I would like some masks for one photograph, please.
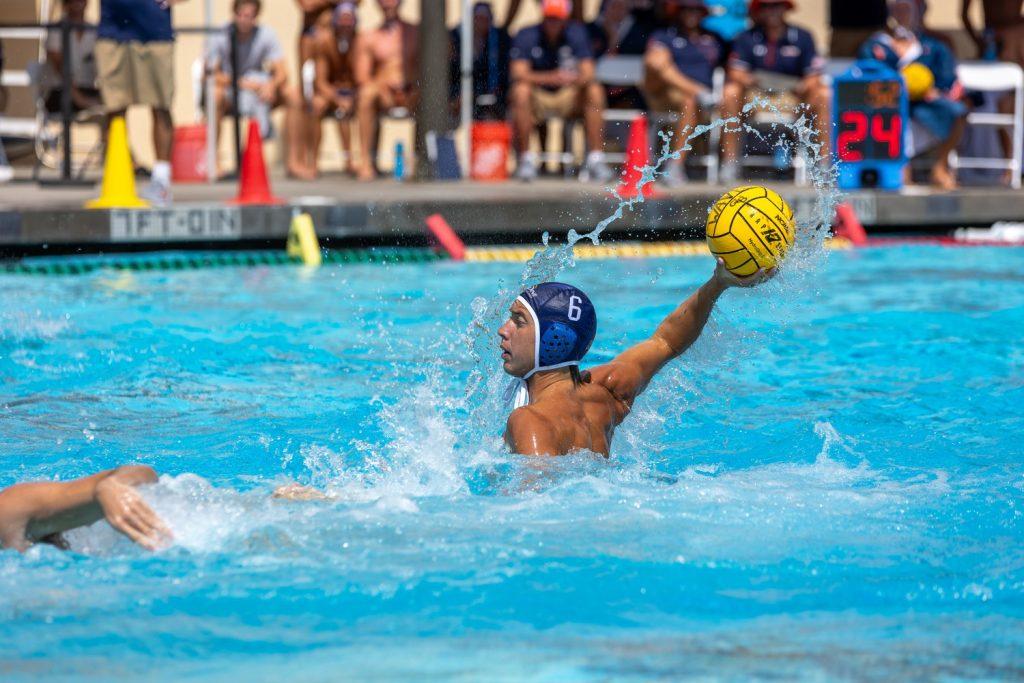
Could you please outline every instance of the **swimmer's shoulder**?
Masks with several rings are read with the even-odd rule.
[[[505,441],[514,452],[525,455],[557,455],[562,453],[560,431],[555,421],[548,416],[542,408],[536,405],[528,405],[515,409],[509,416],[506,424]]]

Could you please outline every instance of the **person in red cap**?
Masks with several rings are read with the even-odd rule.
[[[823,159],[828,158],[830,90],[820,76],[825,62],[818,54],[812,37],[808,31],[787,23],[785,14],[794,8],[792,0],[752,0],[750,10],[754,26],[736,37],[729,60],[727,81],[723,95],[722,118],[740,117],[748,90],[765,89],[766,80],[790,84],[786,89],[811,110],[814,116]],[[723,135],[723,164],[721,179],[726,183],[735,181],[739,176],[738,157],[741,132],[728,132]]]
[[[684,167],[687,150],[683,136],[686,129],[692,129],[697,123],[698,103],[710,98],[714,71],[725,62],[726,46],[718,36],[703,29],[701,24],[710,12],[702,0],[665,0],[675,21],[675,26],[655,32],[650,38],[645,55],[644,93],[651,111],[674,113],[675,117],[673,148],[680,156],[667,162],[665,172],[660,180],[670,186],[677,186],[687,182]]]
[[[606,104],[603,87],[595,79],[595,66],[586,29],[580,22],[570,21],[572,9],[571,0],[542,0],[543,20],[541,24],[525,28],[516,35],[511,52],[511,74],[510,106],[515,127],[518,158],[517,179],[528,181],[536,178],[538,162],[535,154],[529,150],[530,137],[537,120],[554,117],[564,119],[583,118],[588,149],[587,157],[581,178],[601,182],[608,182],[613,175],[604,160],[603,148],[604,132],[603,114]]]
[[[508,7],[502,26],[507,30],[515,20],[522,6],[523,0],[509,0]],[[571,18],[573,21],[584,22],[583,3],[579,2],[572,7]],[[537,5],[541,4],[542,0],[535,0]]]

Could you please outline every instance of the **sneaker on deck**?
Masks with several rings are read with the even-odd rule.
[[[520,158],[514,176],[515,179],[525,182],[529,182],[535,180],[538,174],[537,163],[534,153],[525,153]]]
[[[171,206],[172,200],[171,185],[152,180],[141,189],[139,197],[149,202],[154,207],[161,208]]]
[[[608,183],[613,179],[614,175],[612,170],[605,161],[603,153],[597,152],[591,152],[587,157],[583,173],[580,174],[581,181],[586,181],[602,183]]]
[[[684,165],[676,160],[676,163],[669,163],[664,172],[658,179],[661,184],[668,188],[677,188],[682,187],[688,184],[689,180],[685,170]]]
[[[736,162],[726,162],[722,164],[719,176],[720,183],[725,184],[730,184],[734,183],[739,179],[740,171],[739,164]]]

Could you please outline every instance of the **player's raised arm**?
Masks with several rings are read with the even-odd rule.
[[[774,275],[775,269],[759,270],[752,276],[741,278],[726,270],[723,260],[719,259],[712,277],[664,319],[651,337],[631,347],[610,362],[591,371],[592,380],[602,384],[614,395],[628,405],[645,389],[650,381],[664,365],[684,352],[697,340],[705,326],[716,301],[725,290],[734,286],[749,287],[759,284]]]

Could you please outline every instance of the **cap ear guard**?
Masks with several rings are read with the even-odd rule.
[[[539,365],[544,366],[554,365],[564,361],[576,345],[579,336],[573,329],[561,322],[554,322],[545,330],[540,340],[539,357]]]

